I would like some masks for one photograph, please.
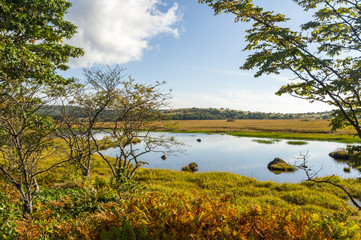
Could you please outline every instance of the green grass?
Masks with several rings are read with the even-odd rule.
[[[304,141],[287,141],[287,144],[292,145],[307,145],[308,143]]]
[[[348,197],[344,192],[337,188],[327,184],[319,184],[308,182],[295,184],[287,183],[277,183],[269,181],[261,182],[251,178],[229,173],[220,172],[200,173],[195,174],[168,170],[150,169],[141,169],[135,178],[142,183],[148,191],[158,191],[166,193],[181,193],[189,197],[193,197],[195,193],[204,194],[215,196],[228,193],[232,195],[231,201],[237,205],[242,206],[256,204],[263,206],[270,205],[282,207],[290,206],[309,211],[321,213],[331,213],[340,208],[348,209],[354,215],[358,215],[358,211],[348,204]],[[352,193],[356,197],[361,198],[361,182],[353,179],[347,180],[343,180],[334,176],[334,181],[342,185]]]
[[[348,135],[337,135],[323,134],[301,133],[287,133],[265,132],[228,132],[226,133],[233,136],[248,137],[262,137],[266,138],[287,139],[312,140],[325,141],[334,141],[348,143],[357,143],[361,142],[361,139]]]

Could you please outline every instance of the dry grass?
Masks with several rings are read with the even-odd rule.
[[[179,121],[179,130],[184,131],[201,131],[224,132],[271,132],[294,133],[313,133],[336,134],[353,134],[354,132],[352,128],[347,129],[339,130],[335,132],[331,132],[330,122],[328,120],[316,119],[293,119],[289,120],[236,120],[232,122],[225,120],[183,120]]]
[[[339,135],[350,134],[355,134],[354,130],[350,128],[339,130],[335,132],[331,132],[330,120],[320,119],[293,119],[285,120],[281,119],[273,120],[268,119],[256,120],[250,120],[237,120],[233,121],[221,120],[184,120],[172,121],[178,124],[180,131],[199,131],[222,132],[273,132],[296,133],[314,133],[335,134]],[[96,125],[96,127],[109,128],[113,128],[113,123],[107,122],[101,122]],[[159,130],[163,130],[166,122],[153,123]]]

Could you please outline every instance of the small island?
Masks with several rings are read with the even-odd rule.
[[[277,172],[293,172],[297,170],[297,168],[289,164],[280,158],[276,158],[268,164],[267,167],[270,171]]]

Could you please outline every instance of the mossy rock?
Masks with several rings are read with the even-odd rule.
[[[276,171],[277,173],[282,172],[293,172],[297,170],[297,168],[287,163],[283,160],[279,158],[276,158],[268,164],[267,167],[270,171]]]
[[[351,154],[344,150],[338,150],[340,151],[336,151],[329,153],[329,156],[335,159],[345,160],[349,160],[352,155],[353,154]]]
[[[188,165],[183,167],[181,170],[184,171],[189,172],[193,172],[193,173],[198,171],[198,165],[194,162],[193,162],[189,164]]]

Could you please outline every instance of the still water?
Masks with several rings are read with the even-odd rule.
[[[343,168],[348,167],[347,163],[337,161],[328,156],[329,153],[338,149],[347,147],[344,143],[317,141],[306,141],[307,145],[293,145],[287,144],[288,140],[280,140],[271,144],[263,144],[253,141],[260,138],[240,137],[236,137],[228,135],[214,134],[167,133],[152,133],[153,136],[161,135],[172,136],[186,145],[183,148],[185,151],[174,156],[168,155],[165,161],[161,159],[162,153],[149,153],[143,156],[143,160],[148,161],[149,165],[143,166],[149,168],[153,168],[179,170],[184,166],[192,162],[196,162],[199,167],[199,172],[209,172],[214,171],[235,173],[244,176],[249,176],[261,181],[290,182],[300,182],[306,179],[305,173],[301,170],[291,173],[286,173],[276,174],[268,170],[267,165],[272,160],[277,157],[281,158],[290,164],[294,164],[297,157],[308,152],[310,156],[306,165],[314,170],[319,171],[317,176],[323,176],[336,175],[345,178],[351,178],[360,177],[360,172],[352,168],[350,173],[344,173]],[[103,151],[104,154],[111,156],[116,156],[118,149],[113,148]],[[201,138],[201,143],[196,140]]]

